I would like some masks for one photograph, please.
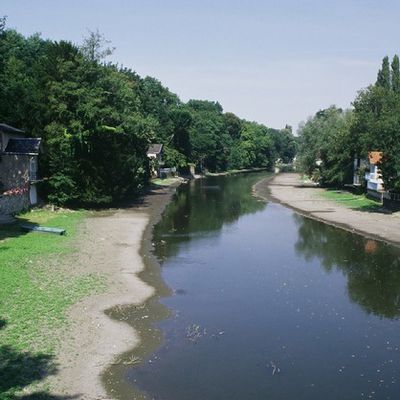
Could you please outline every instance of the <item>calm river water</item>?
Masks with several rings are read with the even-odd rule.
[[[262,177],[259,173],[232,177],[218,177],[195,181],[180,188],[154,231],[154,251],[162,266],[162,276],[174,294],[160,300],[171,312],[169,317],[156,324],[164,334],[163,344],[140,365],[127,367],[124,379],[147,394],[149,399],[180,400],[267,400],[311,400],[398,399],[400,395],[400,255],[399,249],[300,216],[278,204],[262,202],[251,196],[251,186]]]

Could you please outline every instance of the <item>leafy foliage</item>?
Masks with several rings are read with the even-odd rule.
[[[398,56],[394,56],[391,64],[392,70],[389,69],[389,61],[388,57],[383,58],[382,67],[378,74],[377,82],[365,90],[360,92],[354,103],[354,112],[355,116],[353,130],[354,135],[357,141],[356,143],[360,153],[366,155],[369,150],[382,151],[383,157],[379,166],[384,184],[385,188],[391,191],[400,192],[400,92],[399,77],[400,77]]]
[[[318,112],[304,124],[299,128],[299,162],[303,170],[309,175],[313,175],[321,184],[331,186],[340,186],[351,181],[353,165],[353,161],[352,148],[349,144],[350,140],[350,127],[352,119],[352,115],[350,111],[344,111],[334,106]]]
[[[185,104],[157,80],[150,77],[141,78],[134,71],[103,61],[114,49],[99,31],[91,32],[80,47],[66,41],[53,42],[36,35],[26,38],[14,30],[5,29],[6,18],[0,20],[0,121],[23,129],[33,136],[42,137],[44,151],[40,159],[41,174],[45,179],[43,191],[50,201],[63,205],[68,204],[103,205],[137,193],[148,183],[150,169],[146,153],[149,143],[160,143],[164,145],[167,166],[183,168],[189,163],[195,163],[199,170],[222,171],[228,168],[269,167],[280,157],[288,160],[294,156],[292,147],[293,137],[287,130],[274,131],[262,125],[242,120],[232,113],[225,113],[218,102],[191,100]]]
[[[383,153],[379,168],[386,190],[400,193],[400,67],[399,58],[396,54],[390,63],[388,56],[383,58],[381,69],[378,71],[376,83],[359,92],[353,104],[354,110],[343,111],[333,106],[328,109],[320,111],[299,128],[299,162],[304,172],[318,180],[325,185],[339,186],[351,182],[352,162],[355,156],[367,159],[369,151],[379,151]]]

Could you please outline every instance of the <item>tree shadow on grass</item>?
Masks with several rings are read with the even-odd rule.
[[[30,232],[26,230],[21,229],[21,224],[25,225],[38,226],[40,225],[36,223],[34,223],[25,218],[21,217],[17,217],[17,219],[15,222],[8,224],[0,224],[0,244],[3,239],[19,237],[26,234]],[[0,249],[0,250],[5,249],[3,245]]]
[[[32,354],[28,352],[19,352],[8,346],[0,346],[0,399],[5,400],[66,400],[79,398],[79,395],[71,396],[61,396],[53,395],[43,391],[33,393],[26,395],[17,395],[16,393],[20,391],[27,386],[38,381],[42,380],[48,376],[56,373],[57,369],[52,355],[44,354]]]
[[[11,395],[32,383],[37,382],[43,379],[47,376],[56,373],[57,369],[54,363],[52,355],[44,354],[34,354],[27,352],[20,352],[7,345],[0,346],[0,399],[4,394],[6,398],[12,398]]]
[[[0,346],[0,399],[5,400],[63,400],[76,399],[80,396],[57,396],[44,392],[38,392],[27,395],[16,395],[16,393],[32,383],[37,382],[57,372],[57,368],[53,360],[53,356],[46,354],[34,354],[27,352],[21,352],[17,351],[11,347],[6,345]],[[5,328],[7,324],[6,320],[0,317],[0,330]]]
[[[367,212],[371,213],[390,214],[391,214],[390,210],[385,209],[381,204],[377,204],[377,205],[372,204],[370,205],[364,205],[352,208],[355,209],[353,210]]]

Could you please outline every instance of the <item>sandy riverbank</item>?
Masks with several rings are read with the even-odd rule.
[[[323,189],[315,187],[308,187],[301,184],[299,174],[289,173],[283,173],[275,176],[272,180],[264,180],[255,185],[255,193],[259,196],[268,199],[272,199],[288,206],[301,214],[353,232],[356,232],[368,237],[385,241],[396,245],[400,245],[400,213],[390,214],[354,210],[341,205],[331,200],[325,199],[322,195]]]
[[[109,399],[100,380],[101,373],[119,354],[138,345],[139,339],[138,333],[126,323],[118,322],[106,316],[105,311],[117,305],[140,304],[153,295],[155,289],[141,280],[137,275],[145,268],[140,252],[143,235],[151,230],[151,225],[156,221],[175,190],[172,186],[171,188],[155,189],[137,204],[127,207],[101,212],[85,220],[78,237],[79,244],[77,253],[69,260],[70,266],[78,275],[80,271],[99,273],[106,278],[107,289],[104,294],[92,296],[78,303],[71,309],[68,318],[71,324],[63,336],[62,344],[57,355],[58,372],[46,381],[50,386],[52,395],[88,400]]]

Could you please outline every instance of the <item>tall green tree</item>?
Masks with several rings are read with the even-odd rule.
[[[381,87],[385,89],[390,89],[391,87],[391,80],[390,67],[389,60],[388,56],[385,56],[382,61],[382,66],[381,68],[378,72],[377,80],[376,84]]]
[[[382,67],[378,74],[378,78],[375,84],[360,92],[354,102],[354,121],[352,127],[353,135],[356,139],[360,153],[366,157],[369,151],[380,151],[384,154],[379,167],[386,190],[400,192],[400,105],[399,84],[399,59],[397,55],[393,57],[391,65],[392,67],[387,78],[387,73],[388,57],[383,58]],[[382,83],[388,81],[392,82],[391,86]],[[386,72],[383,73],[384,68]]]
[[[350,129],[353,117],[351,111],[345,111],[332,105],[330,108],[318,111],[315,115],[299,128],[299,160],[301,167],[308,175],[312,176],[322,184],[330,186],[341,186],[352,181],[354,150],[351,144],[351,133]]]
[[[400,64],[398,55],[394,55],[391,65],[391,74],[392,74],[391,78],[392,86],[392,90],[396,93],[400,94]]]

